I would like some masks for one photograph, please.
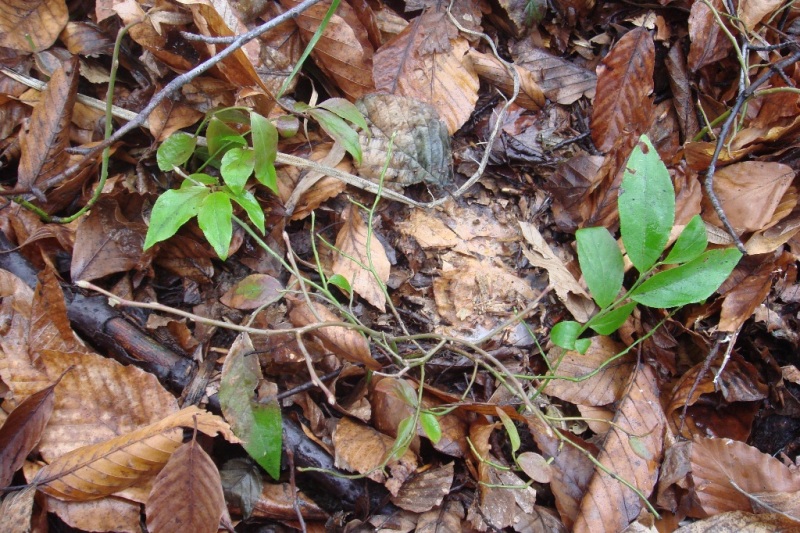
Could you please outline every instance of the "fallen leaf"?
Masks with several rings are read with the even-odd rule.
[[[386,294],[385,296],[386,284],[389,278],[391,265],[382,244],[373,231],[367,224],[362,216],[358,207],[350,203],[341,214],[344,223],[337,236],[335,246],[337,252],[331,268],[334,274],[339,274],[349,281],[352,290],[382,312],[385,312]]]
[[[47,509],[57,515],[60,519],[73,528],[85,531],[112,531],[120,533],[141,533],[141,503],[129,501],[121,498],[107,497],[99,500],[83,501],[62,501],[47,495]]]
[[[276,301],[282,297],[282,292],[284,288],[278,280],[271,276],[263,274],[251,274],[238,282],[225,293],[220,299],[223,304],[236,309],[245,310],[253,310]]]
[[[417,513],[422,513],[440,505],[445,496],[449,494],[454,474],[454,466],[452,462],[439,467],[432,468],[413,476],[404,483],[396,496],[391,497],[391,501],[400,508]]]
[[[709,5],[704,2],[695,2],[691,8],[688,23],[689,34],[691,41],[690,51],[687,59],[690,70],[694,72],[704,67],[727,57],[732,49],[732,45],[727,36],[717,22],[714,12],[720,13],[724,10],[722,0],[711,0]]]
[[[416,533],[452,533],[464,531],[464,526],[461,522],[465,519],[465,514],[463,506],[460,501],[448,499],[440,509],[436,509],[420,514],[417,522]]]
[[[627,394],[621,399],[614,421],[615,425],[608,431],[597,458],[600,464],[613,471],[615,478],[597,467],[581,502],[580,511],[575,523],[574,532],[612,532],[621,531],[636,519],[644,505],[640,497],[616,479],[624,479],[638,489],[645,497],[649,497],[655,485],[663,451],[663,441],[666,422],[660,404],[653,370],[649,366],[640,365],[633,373]]]
[[[28,2],[24,0],[4,0],[0,5],[0,46],[14,49],[25,53],[40,52],[50,47],[56,40],[69,19],[67,4],[64,0],[37,0],[33,2]]]
[[[705,533],[713,531],[723,533],[773,533],[777,531],[788,532],[797,528],[797,522],[790,519],[784,515],[776,513],[754,514],[738,511],[733,511],[717,515],[685,525],[675,530],[675,533]]]
[[[465,39],[460,37],[444,11],[429,9],[409,24],[407,28],[379,49],[375,54],[374,69],[375,86],[379,90],[420,100],[433,106],[447,126],[447,131],[452,135],[465,123],[471,114],[477,101],[479,84],[478,77],[467,57],[469,45]]]
[[[7,493],[0,505],[0,517],[2,517],[4,523],[5,533],[31,533],[31,517],[33,510],[36,488],[31,485],[21,490]]]
[[[488,54],[483,54],[471,48],[467,54],[477,75],[481,78],[499,87],[509,99],[513,93],[513,78],[504,65],[496,58]],[[542,109],[545,103],[545,95],[531,72],[516,65],[510,67],[516,70],[519,81],[519,91],[515,103],[525,109],[534,110]]]
[[[216,533],[225,508],[225,502],[222,489],[219,471],[211,458],[194,439],[176,449],[167,463],[157,476],[146,505],[146,520],[148,528],[153,531],[182,533],[188,531],[203,533]]]
[[[596,147],[602,151],[610,151],[620,137],[636,138],[650,126],[652,104],[649,96],[653,90],[653,76],[655,57],[655,51],[652,38],[645,28],[636,28],[625,34],[610,51],[598,68],[598,79],[591,123],[591,136]]]
[[[520,40],[512,46],[511,52],[516,64],[529,71],[547,98],[563,105],[570,105],[583,96],[592,99],[596,93],[597,77],[595,73],[561,57],[556,56],[541,48],[532,45],[529,40]]]

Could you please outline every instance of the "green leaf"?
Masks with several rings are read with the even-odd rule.
[[[228,189],[223,189],[232,199],[244,209],[252,223],[255,225],[262,235],[265,233],[265,218],[263,210],[254,195],[248,191],[245,190],[238,193]]]
[[[640,273],[644,273],[654,265],[665,248],[674,222],[675,208],[675,193],[668,171],[655,149],[646,135],[642,135],[639,143],[634,149],[628,161],[624,172],[618,201],[621,236],[630,260]]]
[[[705,250],[707,245],[707,234],[705,224],[699,214],[695,215],[685,227],[676,241],[672,249],[664,261],[665,264],[678,264],[690,261],[702,254]]]
[[[437,416],[427,412],[421,412],[419,419],[422,428],[426,436],[430,439],[433,444],[437,444],[440,440],[442,436],[442,431]]]
[[[331,137],[342,145],[348,153],[350,153],[356,163],[361,165],[362,157],[362,153],[358,135],[356,131],[342,119],[329,111],[322,109],[310,109],[309,113]]]
[[[240,107],[228,107],[215,110],[212,115],[224,123],[248,124],[249,118],[247,111]]]
[[[165,171],[171,171],[175,167],[179,167],[190,159],[195,150],[197,141],[196,137],[183,132],[178,132],[171,135],[161,143],[157,151],[157,163],[160,170]]]
[[[217,178],[205,173],[193,173],[188,176],[189,179],[183,181],[180,188],[184,188],[197,185],[193,182],[198,182],[204,185],[213,186],[218,185],[219,183]]]
[[[518,431],[512,420],[507,413],[505,413],[501,407],[497,407],[496,411],[509,437],[512,453],[512,455],[516,455],[516,453],[519,449],[521,444]]]
[[[558,323],[551,329],[550,336],[551,341],[556,345],[568,350],[575,350],[575,344],[577,337],[581,332],[582,326],[580,323],[573,321],[563,321]]]
[[[395,385],[395,389],[399,397],[407,404],[412,407],[416,408],[418,402],[417,393],[411,385],[406,381],[401,379],[396,381]]]
[[[629,317],[636,305],[636,302],[631,302],[606,313],[595,315],[587,324],[592,330],[601,335],[609,335],[616,331],[625,321]]]
[[[199,209],[203,201],[210,191],[206,187],[193,185],[174,190],[169,190],[160,195],[154,204],[150,217],[150,223],[143,247],[145,251],[154,244],[165,240],[173,236],[181,226],[197,215]]]
[[[585,354],[591,344],[591,339],[587,338],[577,339],[575,342],[575,351],[581,354]]]
[[[267,119],[255,112],[251,112],[251,132],[255,157],[255,173],[257,180],[269,188],[277,195],[277,177],[274,165],[277,154],[278,132],[274,125]]]
[[[604,308],[611,304],[617,297],[622,286],[624,273],[623,258],[616,241],[607,229],[599,227],[581,229],[576,232],[577,248],[580,267],[588,287],[597,305]]]
[[[232,237],[232,208],[230,197],[224,191],[218,191],[208,195],[203,201],[197,214],[199,227],[221,260],[226,260]]]
[[[240,133],[214,116],[209,122],[206,132],[207,143],[209,154],[214,157],[219,157],[226,151],[234,147],[239,147],[246,146],[247,142]]]
[[[236,147],[226,152],[222,159],[222,164],[220,169],[223,179],[231,190],[239,192],[243,191],[247,180],[253,172],[256,157],[253,150],[246,148],[242,148]]]
[[[677,307],[704,300],[714,293],[730,274],[742,255],[736,248],[710,250],[693,260],[678,267],[657,273],[645,281],[631,293],[631,298],[635,301],[647,306],[657,308]]]
[[[352,290],[351,286],[349,282],[343,275],[339,274],[335,274],[328,279],[328,283],[337,287],[347,294],[349,295],[352,294]]]
[[[292,115],[281,115],[276,120],[275,126],[281,138],[289,138],[295,136],[299,130],[300,122],[296,116]]]
[[[397,437],[396,438],[392,448],[389,453],[387,460],[391,460],[401,457],[407,450],[413,438],[415,429],[413,416],[408,416],[402,420],[398,425]]]
[[[363,115],[354,104],[342,98],[330,98],[316,107],[326,109],[357,126],[368,133],[369,128]]]
[[[254,401],[254,392],[262,376],[257,357],[247,356],[254,350],[248,336],[243,334],[233,345],[224,363],[221,378],[219,394],[220,406],[235,435],[241,439],[244,449],[275,479],[280,478],[281,443],[282,437],[281,414],[279,406],[275,401],[265,404],[260,404]]]

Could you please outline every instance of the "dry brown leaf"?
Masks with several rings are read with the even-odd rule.
[[[44,493],[66,501],[85,501],[104,497],[137,484],[153,476],[164,466],[171,455],[182,443],[182,427],[191,428],[197,424],[197,429],[211,436],[221,433],[231,442],[237,441],[227,424],[219,417],[193,406],[174,413],[155,423],[100,443],[76,449],[59,457],[38,472],[34,481]]]
[[[780,163],[751,161],[744,161],[720,168],[714,175],[713,186],[723,209],[733,227],[740,233],[763,230],[770,222],[783,196],[794,179],[794,171],[788,166]],[[704,219],[719,227],[723,227],[704,195],[703,205],[704,209]]]
[[[11,482],[14,474],[22,465],[28,455],[40,440],[43,431],[49,420],[52,413],[55,400],[53,391],[57,383],[29,396],[10,413],[0,429],[0,488],[7,487]]]
[[[384,483],[389,492],[396,496],[401,486],[417,467],[417,457],[408,449],[400,458],[390,460],[386,466],[389,472],[388,478],[379,468],[386,459],[394,443],[394,439],[375,430],[368,426],[345,417],[339,420],[333,433],[332,439],[335,450],[335,467],[357,472],[379,483]]]
[[[162,142],[173,133],[196,123],[203,118],[204,114],[191,107],[176,102],[166,97],[150,114],[148,120],[150,133],[153,135],[155,142]]]
[[[396,222],[397,228],[404,234],[414,238],[423,249],[430,249],[451,248],[457,246],[462,241],[455,232],[446,225],[442,220],[429,210],[417,209],[411,208],[408,212],[403,220]]]
[[[396,496],[391,497],[391,501],[400,508],[417,513],[422,513],[430,510],[440,505],[445,497],[449,494],[454,474],[454,462],[444,465],[429,469],[408,479],[403,485]]]
[[[296,519],[297,515],[295,504],[299,506],[305,520],[324,521],[329,517],[328,513],[321,508],[311,499],[302,492],[292,488],[289,483],[265,483],[259,497],[254,503],[252,516],[256,518],[264,518],[282,521],[292,521]]]
[[[756,26],[760,22],[768,15],[781,6],[782,0],[741,0],[738,5],[738,16],[748,31],[752,31]]]
[[[620,137],[630,137],[637,138],[650,126],[652,105],[650,97],[654,87],[653,77],[655,57],[655,51],[652,38],[645,28],[636,28],[625,34],[614,46],[598,68],[597,88],[591,123],[591,136],[596,147],[602,151],[610,151]]]
[[[342,326],[331,326],[314,329],[309,335],[317,339],[330,351],[347,361],[364,364],[372,370],[378,370],[382,365],[372,358],[368,342],[359,332]],[[313,302],[312,310],[305,301],[287,298],[290,303],[289,319],[295,327],[301,327],[322,322],[339,322],[342,320],[323,305]]]
[[[571,403],[596,406],[608,405],[617,401],[621,398],[627,386],[631,371],[636,363],[636,355],[629,353],[613,362],[591,377],[581,381],[570,381],[595,372],[601,366],[623,350],[624,346],[608,337],[599,335],[591,338],[591,345],[585,354],[554,348],[546,355],[554,367],[553,372],[556,376],[566,378],[549,380],[544,390],[545,393]]]
[[[466,529],[462,523],[465,517],[464,507],[459,501],[452,499],[448,499],[441,509],[436,509],[420,514],[417,522],[416,533],[460,533]]]
[[[550,283],[561,301],[577,321],[583,323],[587,322],[596,310],[596,306],[588,293],[567,268],[563,261],[554,253],[544,238],[535,226],[523,221],[519,221],[520,227],[523,236],[531,248],[523,248],[523,253],[533,267],[544,268],[548,273]]]
[[[152,254],[143,252],[142,247],[147,227],[142,221],[129,221],[121,211],[117,202],[113,199],[104,197],[99,200],[88,215],[82,219],[76,233],[70,272],[73,280],[93,280],[111,274],[136,269],[140,270],[144,268]]]
[[[444,11],[427,10],[398,35],[378,50],[375,55],[374,70],[375,85],[378,90],[409,97],[426,102],[433,106],[447,126],[448,132],[452,135],[464,124],[472,113],[478,98],[479,79],[467,55],[469,45],[466,40],[460,37]]]
[[[331,268],[334,274],[338,274],[344,277],[350,284],[353,291],[382,312],[385,312],[386,295],[384,291],[389,278],[391,265],[382,244],[368,226],[357,207],[350,203],[341,214],[344,223],[337,236],[335,246],[338,251]]]
[[[78,60],[76,56],[54,72],[33,111],[28,131],[20,137],[20,146],[21,152],[18,170],[18,186],[29,189],[41,196],[44,192],[39,190],[38,185],[63,170],[69,162],[69,155],[65,150],[69,145],[69,136],[71,117],[76,97],[79,75]]]
[[[149,15],[142,8],[136,0],[123,0],[122,2],[114,3],[111,9],[120,17],[125,25],[138,23],[130,29],[129,34],[133,40],[171,68],[183,72],[192,69],[200,59],[197,53],[187,53],[191,48],[183,47],[177,50],[167,45],[167,36],[159,32],[154,25]],[[163,12],[157,9],[155,14],[160,13],[163,17]]]
[[[513,492],[496,486],[503,484],[500,478],[500,472],[494,467],[490,465],[488,461],[499,462],[491,452],[490,438],[493,431],[499,427],[500,423],[488,423],[485,419],[470,425],[470,439],[477,466],[480,498],[475,500],[468,511],[467,518],[473,526],[479,529],[485,529],[487,523],[496,529],[500,529],[510,526],[513,522],[516,504]]]
[[[182,533],[189,531],[200,533],[216,533],[225,508],[225,503],[219,471],[211,458],[194,439],[178,448],[157,476],[146,505],[147,526],[152,531]]]
[[[471,48],[467,54],[477,75],[481,78],[497,86],[510,98],[513,93],[513,80],[506,68],[498,59],[491,55],[481,53]],[[546,103],[545,96],[531,72],[523,68],[514,65],[519,78],[519,93],[515,102],[519,106],[534,111],[542,108]]]
[[[34,499],[36,492],[36,488],[31,485],[21,490],[8,493],[4,498],[0,504],[0,519],[3,523],[5,533],[30,533],[31,529],[31,516],[33,511]]]
[[[719,13],[724,12],[723,2],[719,0],[710,0],[711,7],[704,2],[696,2],[692,5],[688,22],[691,42],[689,54],[687,59],[690,70],[694,72],[705,66],[725,58],[732,51],[732,45],[727,36],[719,26],[713,12],[712,8]]]
[[[55,514],[72,528],[85,531],[112,531],[116,533],[141,533],[141,504],[117,497],[108,497],[98,500],[74,502],[68,502],[47,496],[47,509]]]
[[[739,280],[735,287],[725,294],[719,320],[719,331],[731,333],[738,330],[747,319],[751,317],[756,308],[763,302],[770,290],[773,279],[773,269],[778,268],[774,260],[767,259],[745,277]]]
[[[312,170],[304,171],[296,167],[285,165],[277,168],[279,195],[284,204],[285,212],[291,215],[292,220],[303,219],[326,200],[335,196],[346,189],[346,183],[336,178],[327,176],[323,173]],[[322,166],[334,168],[344,172],[352,172],[352,166],[349,159],[345,159],[346,152],[342,144],[337,142],[332,144],[328,143],[315,145],[308,159],[316,162]]]
[[[4,0],[0,5],[0,46],[14,49],[25,53],[40,52],[50,47],[55,41],[67,22],[69,17],[67,5],[65,0],[36,0],[32,2],[24,0]]]
[[[694,482],[695,491],[705,517],[729,511],[742,511],[749,512],[758,510],[758,494],[769,493],[787,493],[792,496],[789,500],[777,501],[773,500],[778,506],[771,511],[784,512],[792,516],[800,516],[800,472],[791,470],[777,459],[743,442],[726,439],[714,439],[698,437],[693,441],[691,453],[691,476]]]
[[[694,97],[692,93],[686,60],[682,47],[673,45],[667,55],[665,62],[669,76],[669,81],[673,96],[673,103],[681,129],[683,140],[693,139],[699,129],[697,117],[694,105]]]
[[[591,99],[595,97],[597,80],[596,74],[566,59],[553,55],[545,50],[532,45],[530,40],[524,39],[512,46],[512,55],[517,65],[528,70],[548,99],[563,105],[570,105],[583,96]]]
[[[61,41],[70,53],[77,55],[89,56],[102,55],[111,55],[113,51],[114,41],[101,31],[100,26],[85,22],[70,21],[66,25],[64,29],[59,36]]]
[[[785,533],[796,531],[798,527],[797,522],[791,520],[785,516],[777,513],[755,514],[737,511],[720,514],[688,524],[675,530],[676,533],[774,533],[778,532]]]
[[[533,480],[540,483],[550,483],[553,473],[553,469],[549,462],[540,454],[533,452],[522,452],[517,457],[517,462],[520,467],[525,473],[529,477]]]
[[[353,101],[376,90],[373,80],[373,61],[374,49],[368,38],[368,33],[351,6],[346,2],[342,2],[332,17],[312,52],[312,56],[319,67],[328,74],[347,98]],[[317,29],[330,6],[331,1],[323,1],[304,11],[295,20],[305,41],[308,42]],[[280,0],[283,7],[290,8],[299,4],[300,0]]]
[[[634,372],[627,394],[621,401],[614,420],[615,424],[606,435],[597,458],[599,462],[620,478],[628,481],[648,498],[654,488],[663,451],[663,441],[666,422],[660,405],[658,388],[653,371],[649,366],[641,365]],[[621,531],[637,518],[644,505],[638,495],[605,472],[597,467],[583,498],[574,529],[575,533],[594,532],[614,532]]]

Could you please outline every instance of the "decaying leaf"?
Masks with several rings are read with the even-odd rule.
[[[68,165],[69,155],[65,150],[69,145],[69,133],[71,118],[75,103],[79,76],[78,61],[75,57],[54,72],[33,112],[29,129],[20,139],[21,156],[18,172],[18,185],[31,190],[41,196],[43,192],[39,190],[38,184],[59,173]]]
[[[157,476],[146,505],[147,526],[153,531],[173,532],[177,533],[189,530],[200,533],[215,533],[219,528],[219,522],[225,509],[225,502],[222,489],[219,471],[211,458],[194,439],[178,448]]]
[[[231,442],[238,440],[230,433],[228,425],[220,418],[196,407],[190,407],[177,412],[155,423],[100,443],[79,448],[59,457],[38,472],[34,481],[42,492],[66,501],[83,501],[101,498],[137,484],[155,475],[166,463],[171,455],[182,443],[182,427],[190,428],[197,424],[197,430],[212,436],[222,432]]]
[[[440,186],[448,184],[452,178],[450,140],[447,130],[434,108],[411,98],[382,94],[366,96],[355,104],[364,115],[370,128],[369,136],[365,133],[359,135],[364,157],[357,169],[361,175],[376,182],[382,179],[387,187],[402,187],[422,182]]]
[[[351,203],[342,213],[344,223],[337,236],[335,246],[338,252],[331,268],[334,274],[339,274],[349,281],[350,285],[354,291],[368,302],[382,311],[385,311],[386,296],[384,291],[390,274],[390,263],[383,246],[361,214],[359,209]]]
[[[648,366],[640,365],[634,372],[627,394],[621,401],[614,419],[615,424],[607,433],[597,458],[601,465],[610,465],[617,479],[597,467],[581,502],[580,511],[573,529],[577,532],[610,532],[622,530],[637,517],[644,505],[639,495],[618,481],[619,478],[626,480],[647,497],[654,488],[663,451],[663,440],[666,421],[660,405],[654,373]]]
[[[528,40],[520,40],[512,49],[512,54],[517,65],[528,70],[536,81],[546,97],[560,104],[567,105],[571,104],[583,96],[594,99],[597,77],[595,73],[550,53],[543,49],[531,45]]]
[[[282,297],[283,287],[279,281],[273,277],[263,274],[251,274],[237,283],[220,298],[221,302],[230,307],[243,310],[253,310],[278,300]]]
[[[513,78],[504,65],[495,57],[470,49],[468,55],[474,69],[478,76],[499,87],[509,98],[513,93]],[[541,109],[545,103],[545,95],[531,72],[512,64],[512,68],[516,69],[519,80],[519,93],[515,103],[527,109],[534,110]]]
[[[392,497],[392,502],[400,508],[417,513],[425,512],[441,504],[442,500],[449,492],[453,479],[454,467],[452,462],[445,465],[427,470],[412,477],[404,483],[396,496]]]
[[[28,2],[24,0],[8,0],[0,3],[0,46],[11,48],[25,53],[39,52],[48,48],[53,44],[69,19],[67,4],[64,0],[38,0],[34,2]]]
[[[596,147],[603,151],[609,151],[620,137],[637,137],[648,129],[650,123],[652,106],[649,96],[653,90],[653,76],[655,57],[655,50],[652,38],[645,28],[637,28],[625,34],[616,44],[605,58],[598,69],[597,86],[591,124],[592,139]]]
[[[356,363],[363,363],[369,368],[375,370],[380,369],[381,365],[371,356],[369,345],[364,337],[357,331],[341,326],[328,326],[315,329],[308,334],[320,341],[327,349],[345,360]],[[342,320],[322,305],[312,302],[313,310],[306,302],[295,299],[289,299],[291,307],[289,314],[289,318],[296,327],[301,327],[322,322],[338,322]]]
[[[466,122],[473,110],[478,97],[478,77],[466,55],[469,48],[467,41],[460,37],[444,11],[429,9],[415,19],[398,35],[379,49],[375,54],[374,75],[376,88],[389,93],[417,99],[433,106],[447,126],[448,134],[453,134]]]
[[[55,513],[60,519],[73,528],[86,531],[112,531],[122,533],[141,533],[141,503],[117,497],[109,497],[87,501],[64,501],[46,495],[47,507],[48,511]]]
[[[21,490],[7,493],[0,505],[0,516],[3,520],[6,533],[30,533],[31,529],[31,516],[33,509],[36,490],[34,486],[29,486]]]

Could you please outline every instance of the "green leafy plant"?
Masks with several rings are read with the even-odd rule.
[[[600,335],[609,335],[618,329],[630,315],[637,304],[655,308],[673,308],[703,301],[716,291],[737,264],[742,254],[735,248],[707,250],[706,226],[697,214],[684,228],[667,255],[663,258],[674,222],[675,206],[675,192],[667,169],[648,138],[643,135],[626,163],[618,201],[621,237],[629,259],[640,275],[629,289],[623,290],[624,266],[623,256],[615,238],[605,227],[584,228],[576,232],[578,259],[584,278],[592,296],[600,311],[585,324],[566,320],[555,325],[551,331],[551,340],[558,346],[583,353],[588,349],[591,340],[580,337],[589,329]]]
[[[220,259],[226,260],[233,232],[233,204],[240,206],[261,234],[265,234],[265,220],[263,211],[255,197],[247,188],[253,178],[273,192],[277,193],[277,177],[274,165],[280,131],[272,122],[258,113],[240,108],[226,108],[212,113],[197,131],[206,130],[206,146],[199,146],[198,136],[179,131],[166,139],[157,149],[157,164],[162,171],[174,171],[184,178],[179,188],[166,191],[159,196],[152,209],[149,226],[144,245],[146,249],[173,236],[188,221],[196,217],[200,228]],[[343,145],[356,161],[361,161],[361,149],[356,132],[350,124],[366,129],[366,121],[354,105],[346,100],[335,98],[326,101],[316,107],[300,104],[294,104],[303,115],[317,120],[324,131]],[[187,174],[182,169],[195,155],[203,160],[196,172]],[[210,166],[218,170],[219,177],[202,171]]]

